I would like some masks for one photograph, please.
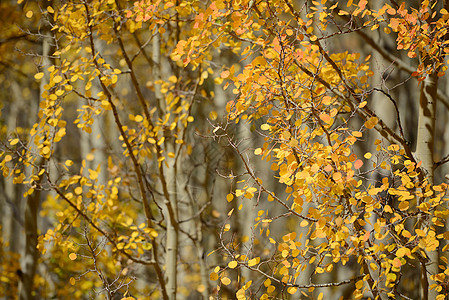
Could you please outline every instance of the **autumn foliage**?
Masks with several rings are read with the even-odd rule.
[[[132,1],[27,1],[0,4],[8,14],[0,42],[2,74],[0,82],[7,90],[22,92],[2,105],[0,160],[6,202],[19,210],[24,242],[14,241],[9,219],[3,223],[0,239],[0,293],[5,297],[25,299],[83,299],[87,297],[113,299],[222,299],[446,299],[449,294],[448,229],[448,187],[443,169],[449,158],[438,138],[449,107],[445,89],[449,5],[447,1],[421,1],[377,3],[373,1],[294,1],[290,0]],[[391,121],[380,108],[379,96],[389,105]],[[416,90],[412,97],[405,97],[405,90]],[[31,107],[20,116],[19,106]],[[415,120],[410,117],[413,106],[417,111]],[[389,66],[379,72],[381,61]],[[6,25],[14,19],[18,28]]]

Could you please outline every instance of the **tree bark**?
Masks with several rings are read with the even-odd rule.
[[[166,175],[160,174],[161,179],[166,180],[161,184],[167,186],[162,188],[167,190],[164,192],[165,200],[165,219],[167,223],[166,246],[166,259],[167,293],[170,300],[176,299],[177,289],[177,274],[178,252],[178,226],[177,222],[178,218],[177,183],[176,179],[177,173],[176,159],[173,157],[167,157],[167,162]],[[161,63],[160,34],[158,33],[153,36],[153,46],[152,57],[154,64],[153,72],[154,80],[156,81],[161,79]],[[169,132],[164,132],[165,140],[166,153],[170,152],[175,153],[174,138],[170,136]],[[155,92],[157,101],[160,107],[160,116],[164,114],[165,107],[161,106],[164,104],[163,97],[159,84],[155,84]],[[160,171],[165,168],[161,165]],[[157,163],[163,164],[162,161]]]
[[[19,299],[22,300],[36,299],[33,293],[34,279],[37,267],[38,252],[37,247],[38,229],[37,222],[40,197],[40,191],[38,187],[33,193],[27,197],[25,205],[24,223],[25,239],[25,248],[24,246],[21,262],[21,269],[22,273],[21,280],[19,284]],[[43,59],[42,64],[45,69],[50,63],[49,56],[51,51],[51,47],[49,39],[45,38],[42,43],[42,55]],[[47,74],[41,79],[39,95],[42,95],[45,89],[44,86],[48,83]],[[46,161],[42,158],[38,158],[37,165],[43,166]],[[34,142],[30,141],[30,147],[34,148]],[[35,183],[39,186],[41,179]],[[37,174],[40,170],[35,170]],[[37,108],[38,110],[39,105],[38,103]]]
[[[4,177],[4,186],[5,210],[2,215],[3,229],[9,242],[9,247],[10,251],[18,253],[23,246],[23,239],[17,237],[21,237],[21,232],[23,224],[21,215],[23,211],[23,205],[22,196],[17,186],[13,184],[13,180],[8,180]],[[10,102],[10,109],[7,120],[7,125],[8,131],[16,127],[18,122],[19,110],[18,101],[14,100]],[[17,81],[12,81],[11,86],[13,94],[20,98],[22,92]]]
[[[36,299],[33,293],[34,278],[36,271],[38,255],[37,244],[37,239],[38,235],[37,230],[37,218],[40,196],[40,191],[37,190],[27,198],[25,212],[25,231],[26,235],[25,246],[23,253],[22,264],[22,279],[19,285],[19,296],[20,300],[25,300]]]
[[[419,103],[419,112],[416,153],[417,161],[422,161],[421,168],[427,172],[425,175],[430,185],[434,185],[434,163],[433,159],[435,122],[436,100],[438,81],[437,71],[435,71],[422,82]],[[434,289],[430,291],[429,275],[438,274],[439,249],[429,252],[425,251],[430,261],[424,266],[422,262],[421,279],[422,286],[421,295],[421,299],[435,299],[438,294]],[[421,227],[427,227],[425,220],[421,220]],[[420,204],[427,199],[420,199]]]

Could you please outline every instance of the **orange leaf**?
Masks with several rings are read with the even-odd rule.
[[[364,124],[367,129],[371,129],[375,127],[375,126],[378,122],[379,121],[377,117],[371,117],[370,119],[365,122],[365,124]]]
[[[324,170],[327,172],[333,171],[331,170],[333,169],[331,165],[327,165],[328,166],[325,166]]]
[[[229,77],[230,73],[228,70],[226,70],[222,72],[220,76],[222,76],[220,77],[224,79],[228,77]]]
[[[397,30],[399,25],[399,20],[395,18],[391,19],[389,26],[394,30]]]
[[[396,258],[392,261],[392,265],[397,268],[400,268],[402,265],[401,261],[399,260],[401,259]]]
[[[363,161],[362,161],[359,159],[355,161],[354,165],[355,169],[358,169],[363,166]]]
[[[340,180],[342,178],[342,174],[339,172],[337,172],[333,174],[333,179],[336,181]]]
[[[320,115],[320,119],[326,123],[329,124],[331,122],[331,118],[328,114],[322,113]]]
[[[392,15],[396,14],[396,10],[393,8],[389,8],[387,11],[388,14]]]

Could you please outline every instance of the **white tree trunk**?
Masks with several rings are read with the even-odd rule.
[[[417,139],[417,145],[415,154],[417,158],[417,161],[422,161],[421,168],[428,173],[424,174],[431,186],[434,182],[434,162],[433,158],[434,148],[435,119],[437,87],[438,77],[436,71],[425,79],[421,84],[421,90],[419,102],[419,113]],[[433,283],[430,280],[430,275],[439,273],[438,267],[439,259],[439,247],[437,250],[426,253],[430,261],[426,265],[426,267],[422,266],[422,275],[421,299],[435,299],[438,294],[435,290],[430,290],[429,286]],[[427,225],[425,220],[422,220],[421,227],[426,227]],[[421,199],[420,201],[426,201],[426,199]]]
[[[178,231],[177,224],[178,216],[177,183],[177,168],[175,158],[166,157],[167,166],[165,174],[160,174],[161,178],[165,176],[165,182],[167,190],[164,194],[165,198],[164,200],[165,206],[164,211],[165,215],[164,217],[167,223],[166,244],[166,258],[165,262],[166,266],[167,288],[167,293],[170,300],[177,299],[177,280],[178,274],[177,270],[178,258]],[[154,80],[156,81],[162,78],[161,70],[162,62],[161,64],[160,33],[154,34],[152,46],[153,46],[152,57],[154,63],[153,72]],[[165,103],[159,84],[155,84],[155,94],[160,107],[159,114],[164,114],[165,107]],[[169,136],[168,131],[165,137],[165,152],[167,153],[171,152],[175,153],[175,146],[174,138]]]

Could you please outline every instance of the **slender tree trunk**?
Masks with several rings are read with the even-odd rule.
[[[35,299],[35,295],[33,293],[34,279],[37,267],[38,252],[37,247],[38,230],[37,221],[40,196],[40,190],[36,189],[33,194],[29,195],[26,200],[24,219],[25,241],[25,246],[23,250],[21,267],[22,269],[22,278],[19,284],[19,300],[26,300]],[[43,65],[45,69],[50,63],[49,58],[48,58],[51,51],[50,40],[46,38],[43,40],[42,49]],[[47,83],[47,75],[41,80],[40,87],[40,97],[45,89],[44,87]],[[43,165],[44,159],[39,158],[38,165]],[[30,145],[34,145],[33,141],[30,141]],[[40,181],[35,184],[40,184]],[[40,170],[34,170],[38,172]]]
[[[242,197],[243,205],[242,209],[239,214],[239,220],[241,231],[242,241],[242,245],[241,254],[247,255],[248,259],[252,258],[253,237],[254,233],[253,231],[253,227],[255,216],[255,209],[254,205],[255,201],[254,199],[247,199],[244,197]],[[241,122],[238,129],[239,140],[243,140],[244,151],[251,151],[251,146],[253,143],[253,139],[252,134],[249,128],[250,125],[245,122]],[[246,282],[251,281],[251,275],[252,271],[247,268],[242,268],[242,276]],[[246,171],[242,166],[239,174],[245,173]],[[253,163],[257,164],[259,160],[258,159]]]
[[[23,210],[23,204],[22,197],[17,190],[17,186],[13,184],[13,180],[7,180],[5,177],[4,182],[4,195],[6,200],[5,211],[2,215],[3,229],[6,234],[6,237],[9,242],[9,247],[10,251],[18,253],[23,246],[21,236],[21,227],[22,225],[19,218]],[[19,108],[18,106],[19,102],[15,100],[10,102],[10,111],[7,120],[7,128],[10,130],[17,127]],[[12,93],[18,97],[23,94],[17,81],[12,81],[11,85]]]
[[[372,106],[377,115],[381,117],[390,128],[395,128],[397,117],[395,113],[395,108],[392,102],[385,95],[378,91],[374,91],[372,94]],[[371,61],[374,74],[371,84],[373,88],[384,90],[383,73],[388,65],[383,58],[378,52],[373,52]],[[376,287],[375,288],[379,294],[379,296],[382,300],[389,299],[385,292],[388,290],[385,285],[385,277],[377,276],[378,272],[374,271],[370,266],[370,264],[366,264],[366,267],[369,271],[370,275],[376,283]],[[379,171],[369,173],[368,176],[373,185],[379,185],[383,177],[388,177],[389,171],[380,168]],[[380,139],[387,143],[387,142],[377,131],[371,131],[369,137],[368,152],[375,153],[376,149],[375,140]],[[394,47],[394,40],[390,39],[390,36],[381,36],[378,32],[374,32],[372,38],[376,40],[380,45],[382,42],[382,38],[384,38],[385,46],[390,46]],[[364,227],[368,232],[372,231],[377,220],[376,214],[372,211],[369,219],[370,225],[368,221]],[[376,1],[372,3],[375,10],[379,10],[385,3],[385,1]]]
[[[166,260],[167,288],[168,295],[170,300],[176,299],[177,289],[177,273],[178,251],[178,231],[172,219],[174,217],[177,221],[177,212],[176,179],[176,168],[172,161],[169,161],[169,166],[166,173],[167,174],[168,192],[169,190],[170,199],[165,199],[167,206],[171,205],[174,215],[170,216],[171,212],[167,209],[167,213],[166,217],[167,223],[166,256]]]
[[[418,161],[422,162],[421,168],[427,172],[425,175],[430,185],[433,185],[434,181],[434,162],[433,158],[434,142],[435,122],[436,100],[438,76],[436,71],[425,79],[421,85],[418,126],[416,156]],[[435,290],[430,290],[430,275],[438,274],[439,250],[438,248],[437,250],[426,253],[430,261],[426,265],[422,265],[421,276],[422,290],[421,299],[435,299],[438,294]],[[421,220],[421,227],[427,227],[426,220]],[[426,199],[421,199],[420,201],[426,201]]]
[[[178,219],[177,180],[176,181],[177,172],[176,159],[173,157],[167,157],[166,161],[168,165],[165,175],[168,193],[165,194],[165,219],[167,223],[166,246],[166,260],[167,292],[170,300],[176,299],[177,291],[177,275],[178,253],[178,229],[176,223]],[[154,63],[153,74],[155,81],[162,79],[161,71],[162,63],[161,64],[160,34],[158,33],[153,36],[153,44],[152,58]],[[165,105],[159,84],[155,84],[155,92],[159,108],[160,115],[164,115]],[[165,132],[165,141],[166,153],[175,153],[175,144],[174,137],[171,137],[169,132]]]
[[[426,78],[421,84],[417,141],[416,155],[418,159],[422,161],[422,168],[427,172],[426,176],[431,187],[434,183],[434,144],[437,94],[438,84],[438,68],[429,75]],[[439,257],[441,244],[435,251],[425,251],[429,259],[426,265],[422,262],[421,278],[422,288],[422,299],[436,299],[438,292],[434,289],[430,289],[430,285],[437,283],[429,278],[431,275],[439,274]],[[449,1],[445,0],[440,3],[445,10],[449,9]],[[427,227],[426,220],[420,219],[421,227]],[[432,9],[437,2],[431,1]],[[425,59],[424,62],[429,65],[431,63]],[[420,202],[428,200],[420,198]],[[446,33],[445,39],[447,40],[448,36]],[[431,18],[428,22],[432,22]]]
[[[37,218],[40,196],[40,191],[36,190],[32,195],[27,198],[25,212],[25,228],[26,236],[24,252],[22,262],[22,280],[19,285],[19,296],[20,300],[26,300],[35,299],[33,292],[34,277],[36,272],[37,262],[38,257],[37,242],[38,233],[37,230]]]

